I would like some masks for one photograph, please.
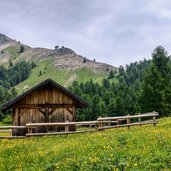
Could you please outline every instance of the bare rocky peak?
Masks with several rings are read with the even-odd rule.
[[[12,41],[14,41],[5,35],[0,33],[0,43],[4,43]]]
[[[60,48],[57,46],[55,48],[56,55],[60,55],[58,56],[69,54],[74,54],[76,53],[72,50],[63,46]]]
[[[3,34],[0,34],[0,51],[8,47],[11,47],[18,50],[21,45],[24,45],[25,49],[23,53],[18,54],[17,58],[13,61],[16,62],[23,61],[35,61],[33,62],[38,63],[44,60],[51,60],[52,64],[56,70],[75,70],[81,68],[85,68],[90,69],[96,72],[105,71],[109,71],[112,69],[116,69],[116,67],[103,63],[94,61],[80,55],[79,55],[72,50],[63,46],[62,47],[56,46],[55,45],[55,49],[49,49],[38,47],[40,48],[32,48],[28,46],[14,40],[10,38]],[[0,64],[4,64],[8,62],[10,58],[14,58],[10,52],[5,52],[7,53],[0,54]]]

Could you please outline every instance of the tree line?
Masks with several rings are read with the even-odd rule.
[[[36,64],[32,62],[32,63],[27,62],[23,61],[18,63],[14,65],[13,66],[12,61],[9,60],[9,66],[7,69],[4,65],[0,66],[0,86],[1,84],[4,88],[9,89],[14,86],[18,84],[24,80],[28,78],[31,72],[31,69],[35,67],[36,65]]]
[[[80,120],[94,120],[101,116],[115,116],[148,112],[155,111],[159,112],[160,116],[166,116],[170,115],[171,111],[171,62],[170,57],[167,52],[163,47],[159,46],[152,52],[152,60],[148,60],[144,59],[143,61],[131,63],[130,65],[126,65],[126,67],[120,66],[118,72],[110,71],[110,74],[100,83],[96,83],[91,80],[85,83],[80,83],[75,81],[70,88],[70,90],[79,95],[90,103],[87,109],[83,109],[78,110],[77,119]]]
[[[171,115],[171,61],[170,57],[167,52],[162,46],[158,46],[152,53],[152,60],[144,60],[139,62],[135,62],[125,66],[126,67],[120,66],[117,71],[109,71],[109,75],[105,77],[101,83],[93,82],[93,80],[88,81],[85,83],[81,83],[74,81],[72,85],[69,89],[80,96],[84,99],[88,101],[89,107],[85,109],[79,109],[77,112],[77,120],[94,120],[101,116],[115,116],[148,112],[156,110],[155,111],[159,112],[160,116],[167,116]],[[24,80],[28,78],[32,68],[36,67],[35,63],[21,62],[14,65],[9,61],[9,67],[0,66],[0,104],[1,104],[12,98],[16,96],[16,92],[14,86]],[[3,117],[2,112],[0,114],[0,121]]]
[[[32,63],[27,62],[23,61],[18,63],[14,65],[13,66],[12,61],[9,61],[9,67],[6,68],[5,66],[1,65],[0,68],[0,105],[4,103],[17,95],[17,93],[14,86],[25,80],[29,77],[30,74],[32,69],[36,66],[36,64],[32,62]],[[2,112],[0,110],[0,120],[2,120],[4,116]]]

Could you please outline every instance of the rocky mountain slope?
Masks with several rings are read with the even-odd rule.
[[[56,45],[55,49],[37,48],[33,48],[23,44],[20,42],[12,39],[3,34],[0,34],[0,65],[8,66],[9,60],[11,60],[14,64],[18,62],[23,61],[35,62],[37,65],[32,74],[30,80],[27,80],[28,89],[30,84],[34,84],[48,77],[54,78],[57,81],[65,85],[65,86],[69,85],[72,81],[76,80],[80,81],[84,81],[88,80],[92,78],[96,81],[103,78],[108,74],[110,70],[114,70],[118,68],[104,63],[96,62],[95,60],[91,60],[79,55],[71,49],[61,46],[60,48]],[[24,52],[20,53],[20,47],[24,45]],[[39,76],[39,72],[43,73],[41,77]],[[24,88],[26,86],[24,82],[23,84]],[[59,75],[59,77],[56,76]]]

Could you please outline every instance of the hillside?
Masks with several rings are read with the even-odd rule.
[[[138,127],[131,127],[129,131],[125,128],[113,129],[100,132],[63,136],[55,136],[36,138],[30,138],[18,140],[0,140],[0,170],[21,170],[63,170],[67,171],[80,170],[99,170],[103,171],[110,170],[126,170],[124,171],[135,170],[145,171],[154,170],[171,170],[171,155],[170,151],[171,147],[171,118],[164,118],[159,120],[159,124],[155,127],[151,126],[153,125]]]
[[[8,66],[9,61],[10,59],[14,65],[18,62],[23,61],[36,62],[37,66],[32,72],[32,73],[28,80],[27,80],[16,87],[19,92],[24,91],[40,81],[45,79],[49,77],[66,86],[70,85],[74,80],[84,82],[91,79],[95,80],[97,82],[101,81],[109,72],[111,70],[115,70],[117,68],[107,64],[94,61],[77,54],[72,50],[68,48],[62,46],[61,48],[57,47],[53,50],[44,48],[32,48],[19,42],[20,41],[13,40],[2,34],[0,34],[0,64],[3,65]],[[20,47],[22,44],[24,47],[24,52],[20,53]]]

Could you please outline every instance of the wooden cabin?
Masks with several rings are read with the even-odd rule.
[[[88,103],[75,94],[74,94],[59,84],[54,81],[50,79],[47,79],[22,94],[11,100],[2,105],[2,111],[5,111],[11,108],[12,108],[12,115],[13,125],[16,126],[25,126],[27,122],[28,123],[38,123],[55,122],[76,121],[76,109],[79,108],[84,108],[88,106]],[[65,127],[61,126],[53,126],[51,127],[40,127],[35,130],[33,128],[33,132],[38,132],[38,133],[59,131],[63,131]],[[23,136],[27,133],[27,129],[23,129],[17,130],[13,130],[13,135]],[[70,126],[68,130],[73,131],[75,130],[75,126]]]

